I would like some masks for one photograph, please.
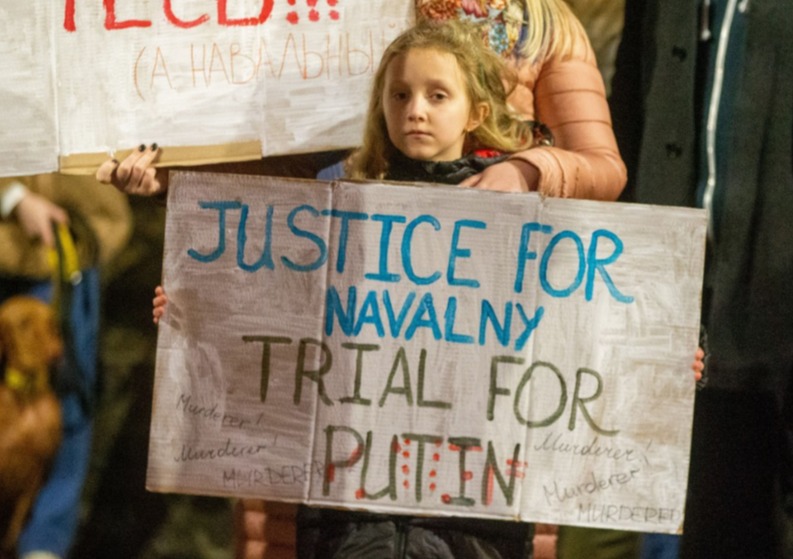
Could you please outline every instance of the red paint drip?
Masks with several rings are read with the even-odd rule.
[[[299,21],[299,17],[297,13],[295,12],[289,12],[286,17],[287,21],[293,25],[298,23]]]
[[[72,32],[76,31],[75,20],[75,4],[74,0],[66,0],[64,20],[64,29],[68,32]]]
[[[486,488],[487,487],[485,494],[484,500],[484,504],[489,505],[493,502],[494,478],[494,473],[492,468],[487,468]]]
[[[149,20],[144,20],[132,19],[123,21],[119,21],[116,19],[115,6],[115,0],[103,0],[103,2],[106,14],[105,21],[105,26],[106,30],[123,29],[134,27],[150,27],[153,23]]]
[[[364,450],[364,446],[359,444],[349,457],[347,464],[352,465],[360,459],[363,454]]]

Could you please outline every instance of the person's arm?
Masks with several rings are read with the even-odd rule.
[[[269,156],[254,160],[212,163],[181,167],[185,170],[210,172],[275,176],[297,178],[316,178],[319,171],[346,158],[350,154],[350,149],[341,149],[299,154],[290,154]],[[163,151],[155,144],[149,147],[142,145],[121,161],[109,159],[100,166],[96,173],[96,177],[99,182],[113,185],[126,194],[147,196],[164,195],[168,188],[168,167],[154,167]]]
[[[64,224],[68,224],[69,220],[67,212],[62,208],[41,195],[30,191],[22,182],[12,179],[4,179],[0,185],[0,216],[4,220],[15,219],[27,236],[33,239],[40,239],[45,246],[54,247],[54,235],[52,227],[53,222]]]
[[[539,146],[515,154],[505,162],[491,167],[463,185],[488,189],[503,190],[503,184],[513,185],[512,190],[528,190],[551,196],[605,200],[616,200],[626,183],[626,170],[617,148],[605,93],[605,87],[590,43],[582,26],[577,23],[571,52],[566,55],[557,55],[535,64],[524,61],[517,66],[519,86],[510,99],[513,106],[526,118],[540,122],[550,129],[554,140],[554,146]]]
[[[594,52],[582,26],[577,25],[571,54],[567,56],[554,56],[538,67],[533,89],[535,113],[534,119],[546,125],[553,133],[554,147],[540,146],[512,156],[535,166],[539,172],[538,191],[545,195],[602,200],[616,200],[627,181],[625,166],[619,152],[614,134],[602,76],[597,66]]]
[[[0,219],[5,220],[9,219],[13,211],[21,200],[29,193],[26,185],[14,178],[2,178],[0,181]]]

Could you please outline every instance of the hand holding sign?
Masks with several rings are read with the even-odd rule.
[[[155,296],[153,300],[153,320],[154,324],[158,324],[165,312],[165,307],[167,304],[167,297],[162,286],[157,286],[155,289]]]
[[[151,196],[165,193],[167,189],[167,174],[164,169],[159,170],[154,166],[161,151],[155,143],[150,146],[142,144],[120,162],[114,158],[108,160],[100,166],[96,173],[97,180],[104,184],[111,184],[124,193],[145,196]]]
[[[519,159],[511,159],[486,168],[483,172],[469,178],[462,182],[461,186],[478,188],[484,190],[523,192],[537,191],[539,180],[539,171],[533,164]]]

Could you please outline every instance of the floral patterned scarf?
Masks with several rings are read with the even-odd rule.
[[[459,19],[470,21],[477,24],[482,29],[483,37],[493,51],[505,57],[514,55],[525,40],[526,34],[524,22],[527,18],[521,2],[506,0],[416,0],[417,16],[435,20]]]

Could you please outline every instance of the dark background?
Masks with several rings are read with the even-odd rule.
[[[231,557],[231,503],[228,499],[152,493],[145,490],[145,482],[157,329],[151,320],[153,289],[160,283],[165,206],[151,199],[131,198],[135,224],[132,239],[120,257],[104,270],[102,334],[100,344],[100,402],[96,413],[94,443],[89,474],[86,484],[80,530],[71,557],[75,559],[223,559]]]

